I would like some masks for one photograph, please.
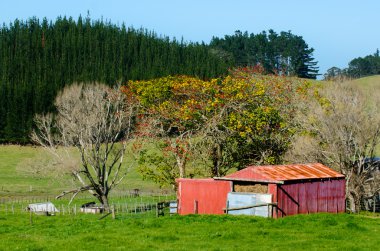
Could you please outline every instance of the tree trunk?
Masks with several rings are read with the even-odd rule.
[[[355,205],[356,213],[359,213],[361,209],[361,205],[359,204],[361,204],[361,200],[360,199],[356,199],[355,201]]]
[[[353,213],[359,213],[360,211],[360,198],[356,198],[358,197],[356,196],[352,193],[351,192],[348,196],[349,210]]]
[[[104,208],[105,213],[106,212],[110,212],[109,202],[108,200],[108,196],[106,195],[101,195],[100,197],[100,201],[102,204]]]
[[[219,144],[215,144],[212,150],[212,158],[213,164],[212,175],[218,177],[220,176],[220,171],[221,155],[222,157],[221,150],[221,145]]]
[[[352,195],[348,195],[347,199],[348,201],[349,206],[349,210],[354,213],[356,212],[355,207],[354,199]]]
[[[182,161],[181,157],[177,155],[176,158],[177,165],[179,169],[179,172],[180,178],[184,178],[185,176],[185,165],[184,161]]]

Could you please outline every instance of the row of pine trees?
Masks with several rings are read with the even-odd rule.
[[[180,74],[192,75],[201,78],[209,78],[219,76],[227,72],[228,63],[209,52],[208,45],[172,40],[166,37],[158,37],[155,33],[140,29],[128,28],[124,26],[119,27],[105,21],[93,21],[88,18],[80,18],[76,21],[71,18],[64,17],[51,22],[45,19],[41,21],[35,18],[24,21],[15,20],[11,25],[3,25],[0,32],[0,142],[25,143],[29,141],[28,136],[33,124],[33,117],[35,113],[40,113],[53,109],[52,103],[58,91],[68,84],[78,81],[99,81],[112,85],[130,80],[146,79],[169,75]]]

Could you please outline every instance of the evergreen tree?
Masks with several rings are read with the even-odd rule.
[[[339,71],[339,73],[336,73],[334,67],[330,68],[324,75],[325,75],[325,79],[329,79],[332,75],[333,73],[333,77],[343,77],[358,78],[366,76],[375,75],[380,74],[380,54],[378,48],[375,53],[371,55],[368,55],[364,57],[361,57],[355,58],[349,62],[348,67]]]
[[[223,38],[212,37],[210,45],[216,55],[223,59],[232,58],[234,65],[239,66],[250,66],[259,64],[263,66],[267,73],[277,73],[281,75],[289,75],[315,79],[318,74],[318,70],[317,63],[313,57],[314,48],[309,48],[301,36],[297,36],[290,32],[282,32],[279,34],[271,30],[257,34],[250,34],[237,30],[233,36],[227,35]]]
[[[211,52],[208,46],[204,44],[180,42],[166,37],[158,37],[155,33],[142,29],[127,28],[124,24],[120,27],[101,20],[92,20],[88,17],[84,18],[80,17],[76,21],[69,17],[58,17],[54,22],[43,19],[32,18],[26,21],[15,20],[12,24],[2,26],[0,32],[0,142],[12,142],[25,143],[29,141],[28,136],[32,127],[34,114],[53,110],[52,102],[59,91],[69,84],[76,82],[104,82],[109,85],[113,85],[130,80],[140,80],[169,75],[182,74],[191,75],[203,78],[217,77],[226,73],[229,65]]]

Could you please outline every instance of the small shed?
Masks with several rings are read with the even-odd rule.
[[[100,205],[96,205],[96,203],[94,202],[89,202],[84,204],[83,204],[80,209],[80,212],[87,214],[96,214],[103,213],[104,211],[104,207]]]
[[[211,214],[232,211],[239,208],[248,214],[263,215],[276,218],[290,215],[323,212],[337,213],[345,211],[345,176],[319,163],[311,164],[283,165],[254,166],[250,166],[244,169],[226,176],[207,180],[208,186],[203,179],[195,180],[181,179],[177,180],[178,184],[178,200],[179,214],[196,213],[207,213]],[[255,210],[245,210],[256,205],[260,207]],[[208,209],[203,211],[199,210],[201,207]],[[267,208],[267,211],[263,211],[262,208]],[[182,210],[179,208],[186,208],[186,210]]]
[[[48,215],[53,215],[57,212],[59,212],[59,210],[55,207],[53,203],[49,202],[42,202],[44,203],[39,203],[29,204],[27,208],[30,211],[34,212],[35,214]]]

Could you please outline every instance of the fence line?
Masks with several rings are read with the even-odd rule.
[[[37,195],[33,196],[26,196],[4,197],[0,197],[0,204],[29,204],[42,202],[53,201],[64,201],[70,199],[70,194],[66,197],[57,200],[54,195]],[[117,194],[112,193],[109,197],[110,200],[127,200],[133,198],[136,200],[139,199],[142,201],[149,197],[156,197],[160,200],[166,200],[175,196],[175,193],[164,193],[140,192],[136,193],[136,192],[132,190],[127,190],[129,191],[120,192]],[[96,198],[89,194],[80,194],[76,196],[75,200],[96,200]]]
[[[175,195],[171,194],[141,193],[137,195],[132,195],[127,193],[123,196],[110,196],[110,205],[118,217],[124,217],[130,215],[136,216],[140,215],[144,217],[149,216],[157,216],[157,204],[164,201],[166,202],[171,201],[176,199]],[[82,201],[87,200],[95,201],[94,196],[81,196],[75,200],[71,205],[68,205],[68,199],[64,200],[57,200],[52,196],[36,196],[30,197],[21,198],[23,197],[9,198],[0,198],[0,215],[10,215],[27,213],[29,215],[27,208],[29,204],[51,201],[59,211],[54,214],[58,216],[65,215],[70,215],[75,216],[81,212]]]
[[[158,210],[161,210],[156,206],[160,203],[155,202],[147,203],[140,204],[142,203],[122,203],[112,204],[112,208],[117,217],[121,217],[124,218],[128,216],[140,216],[145,217],[149,216],[156,217],[158,214]],[[0,216],[20,215],[24,215],[27,217],[29,216],[29,212],[27,209],[28,204],[2,204],[0,207]],[[72,205],[66,205],[62,204],[56,208],[60,211],[54,213],[55,216],[70,216],[74,217],[80,214],[86,214],[80,211],[81,207],[76,204]],[[165,214],[170,215],[169,210],[167,207]],[[103,214],[97,214],[100,216]]]

